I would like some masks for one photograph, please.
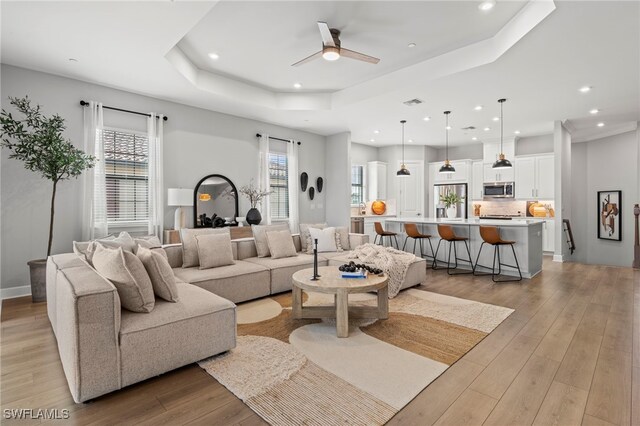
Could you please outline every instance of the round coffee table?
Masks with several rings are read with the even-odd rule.
[[[388,319],[388,278],[384,273],[380,276],[369,274],[368,278],[357,278],[349,279],[341,278],[339,269],[334,266],[319,267],[320,278],[316,281],[311,280],[313,273],[313,268],[298,271],[292,275],[293,284],[292,291],[293,300],[292,305],[292,313],[294,319],[311,318],[336,318],[336,337],[348,337],[348,322],[349,316],[356,318],[367,318]],[[322,306],[304,307],[302,300],[302,290],[319,293],[334,294],[334,306]],[[348,307],[348,294],[353,293],[366,293],[377,289],[377,307]]]

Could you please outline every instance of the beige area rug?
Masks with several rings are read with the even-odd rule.
[[[199,365],[237,396],[266,421],[274,425],[373,425],[385,423],[442,373],[484,338],[512,313],[512,309],[438,294],[417,289],[407,289],[389,301],[390,319],[350,321],[349,338],[336,338],[335,320],[294,320],[291,315],[291,297],[290,292],[238,305],[238,344],[235,349],[224,354],[201,361]],[[304,306],[333,305],[333,296],[314,293],[304,293]],[[376,305],[376,296],[372,294],[355,294],[350,296],[349,305]]]

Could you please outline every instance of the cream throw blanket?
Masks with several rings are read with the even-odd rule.
[[[359,246],[349,253],[348,259],[358,259],[358,263],[362,263],[382,270],[389,276],[388,291],[389,298],[394,298],[399,292],[404,281],[409,265],[413,262],[416,257],[415,255],[389,247],[385,247],[378,245],[369,243]]]

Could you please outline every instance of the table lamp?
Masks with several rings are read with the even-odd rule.
[[[193,206],[193,189],[173,188],[168,188],[167,200],[168,206],[177,206],[174,216],[174,229],[178,230],[186,227],[186,218],[183,207],[186,206]]]

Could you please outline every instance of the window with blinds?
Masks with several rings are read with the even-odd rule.
[[[364,174],[362,165],[352,165],[351,170],[351,205],[359,205],[364,202],[364,186],[363,182],[364,178],[363,174]]]
[[[107,219],[109,225],[145,225],[149,219],[148,180],[148,166],[149,146],[147,136],[142,134],[114,129],[104,129],[102,136],[104,146],[106,185]]]
[[[289,213],[288,178],[288,167],[287,156],[285,153],[273,152],[269,152],[269,173],[271,190],[273,191],[270,195],[270,204],[272,220],[284,220],[288,219]]]

